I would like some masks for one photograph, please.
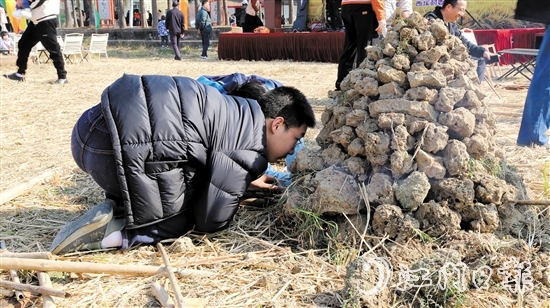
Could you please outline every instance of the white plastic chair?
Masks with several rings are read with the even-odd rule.
[[[65,35],[64,45],[62,51],[65,61],[72,63],[71,56],[80,55],[81,59],[81,63],[84,59],[82,51],[83,34],[79,33],[72,33]]]
[[[93,33],[91,36],[90,44],[89,48],[84,50],[86,53],[84,57],[88,62],[88,54],[91,61],[92,56],[90,55],[94,53],[98,54],[99,60],[101,56],[101,54],[104,54],[108,61],[107,48],[108,38],[109,34],[108,33],[102,34],[97,34]]]

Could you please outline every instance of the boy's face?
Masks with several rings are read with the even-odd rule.
[[[282,117],[278,117],[273,120],[267,129],[269,130],[267,136],[267,147],[266,151],[268,160],[271,163],[275,163],[278,159],[286,157],[286,155],[294,153],[294,149],[298,141],[303,138],[307,130],[306,124],[304,124],[300,127],[295,127],[289,128]]]

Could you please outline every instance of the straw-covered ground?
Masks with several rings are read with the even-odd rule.
[[[67,65],[69,83],[62,86],[50,85],[57,78],[52,64],[29,64],[26,83],[15,83],[1,78],[0,86],[0,191],[4,192],[47,174],[52,174],[46,182],[32,187],[25,193],[0,205],[0,238],[11,252],[33,252],[46,251],[55,235],[64,223],[73,219],[103,200],[102,192],[89,177],[77,168],[70,153],[70,135],[74,124],[83,111],[98,103],[103,90],[124,73],[180,75],[193,77],[241,72],[275,79],[302,90],[313,104],[321,107],[328,102],[327,91],[332,90],[336,74],[336,64],[281,61],[218,61],[214,50],[209,60],[200,60],[198,50],[186,49],[182,62],[173,61],[170,50],[110,48],[110,59]],[[343,243],[341,250],[311,249],[310,243],[300,242],[296,226],[282,226],[277,204],[264,208],[242,206],[229,230],[206,236],[193,234],[173,244],[165,243],[173,270],[198,270],[195,274],[179,276],[178,281],[181,292],[191,308],[191,299],[196,299],[197,306],[214,307],[280,307],[345,306],[342,291],[347,264],[360,252],[360,244]],[[56,298],[57,307],[155,307],[159,305],[149,287],[157,281],[176,299],[169,279],[164,276],[141,277],[50,272],[53,287],[71,293],[71,298]],[[497,87],[501,100],[486,83],[482,87],[499,120],[497,143],[506,150],[508,163],[516,166],[523,177],[533,199],[548,199],[546,175],[550,166],[547,149],[518,147],[515,144],[528,82],[518,77],[506,80]],[[57,258],[65,261],[131,265],[163,265],[163,259],[155,247],[139,247],[125,252],[112,251],[70,255]],[[489,307],[511,307],[523,305],[516,295],[502,289],[498,292],[467,291],[462,306]],[[0,73],[10,73],[16,70],[13,59],[3,57]],[[36,272],[18,271],[22,282],[37,284]],[[306,143],[313,145],[320,127],[308,131]],[[42,306],[42,298],[34,295],[23,306]],[[2,297],[0,307],[18,306],[17,302]],[[543,306],[545,296],[538,296],[531,304]],[[537,294],[548,294],[548,290],[537,283]],[[8,271],[1,270],[1,280],[10,280]],[[396,299],[386,306],[409,305]]]

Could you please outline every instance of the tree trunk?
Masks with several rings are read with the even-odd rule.
[[[288,24],[291,25],[293,24],[294,20],[294,2],[293,0],[289,0],[289,9]]]
[[[221,25],[222,21],[222,4],[220,0],[216,1],[217,11],[218,14],[217,15],[216,22],[218,26]]]
[[[155,29],[157,28],[158,22],[161,16],[158,16],[158,9],[157,0],[152,0],[152,14],[153,18],[152,23],[152,28]]]
[[[115,3],[116,6],[115,9],[117,12],[118,18],[118,22],[119,28],[123,29],[127,28],[126,21],[125,21],[124,2],[123,0],[117,0]]]
[[[85,11],[86,15],[89,15],[88,22],[89,22],[88,27],[93,27],[94,29],[96,24],[95,20],[96,16],[95,17],[96,3],[97,0],[85,0],[88,11]],[[82,20],[84,26],[84,19],[83,21]]]
[[[65,26],[68,28],[72,27],[74,24],[74,23],[71,12],[73,11],[72,8],[71,1],[64,1],[66,20]]]
[[[222,0],[223,2],[224,21],[224,25],[230,25],[228,24],[229,18],[229,14],[227,5],[227,1],[226,0]]]
[[[141,19],[140,21],[142,29],[143,28],[148,28],[147,21],[147,14],[145,10],[145,5],[144,0],[140,0],[139,2]]]

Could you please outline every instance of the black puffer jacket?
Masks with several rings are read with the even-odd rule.
[[[459,37],[463,43],[463,44],[467,46],[469,50],[469,54],[474,57],[481,58],[486,50],[481,46],[474,44],[464,37],[461,32],[458,28],[457,24],[453,22],[446,22],[446,24],[450,34]],[[429,20],[438,19],[443,20],[443,16],[441,12],[441,6],[436,6],[434,11],[428,13],[423,16]]]
[[[155,223],[173,216],[192,207],[196,220],[195,230],[212,232],[226,227],[229,223],[226,219],[217,219],[217,217],[231,217],[237,211],[239,199],[252,181],[267,169],[267,160],[264,154],[265,136],[265,119],[257,101],[223,95],[213,88],[186,77],[124,75],[105,90],[102,96],[101,107],[111,134],[126,216],[126,228],[130,229]]]

